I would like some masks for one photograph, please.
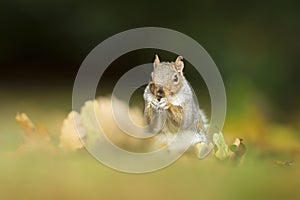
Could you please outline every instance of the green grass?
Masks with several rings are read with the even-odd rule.
[[[300,195],[299,187],[300,183],[299,153],[270,151],[271,146],[266,151],[261,144],[257,145],[247,142],[247,136],[242,135],[248,148],[243,165],[237,166],[218,161],[212,157],[200,160],[191,154],[185,155],[173,164],[161,170],[152,173],[142,174],[129,174],[116,171],[105,166],[97,161],[86,150],[81,150],[74,153],[65,153],[61,152],[51,153],[43,151],[23,152],[17,152],[16,150],[22,141],[23,134],[21,129],[14,119],[16,111],[26,111],[35,123],[44,124],[53,136],[57,136],[62,121],[70,109],[70,93],[66,93],[62,90],[59,94],[49,91],[44,97],[36,98],[36,93],[30,96],[19,93],[7,93],[7,98],[2,100],[4,107],[1,113],[0,119],[2,123],[0,131],[0,199],[135,199],[231,199],[229,200],[240,199],[246,200],[251,199],[299,199]],[[278,165],[273,162],[278,159],[283,160],[294,160],[291,166]],[[228,138],[225,131],[225,138],[228,142]]]
[[[156,172],[145,174],[127,174],[113,170],[101,164],[90,156],[85,150],[71,154],[28,153],[13,155],[9,154],[2,155],[0,189],[1,199],[296,199],[299,197],[300,171],[296,165],[289,167],[275,165],[270,159],[259,159],[252,156],[248,155],[243,166],[235,167],[228,164],[221,163],[211,158],[200,160],[191,155],[186,155],[172,165]]]

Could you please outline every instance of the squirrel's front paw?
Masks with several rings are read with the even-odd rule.
[[[161,98],[161,100],[159,102],[159,108],[163,110],[167,110],[170,106],[170,104],[166,98]]]
[[[153,99],[150,103],[150,107],[156,110],[159,108],[159,101],[157,99]]]
[[[155,110],[160,111],[168,109],[170,107],[170,103],[165,99],[167,98],[161,98],[159,102],[157,99],[152,100],[150,103],[150,107],[154,109]]]

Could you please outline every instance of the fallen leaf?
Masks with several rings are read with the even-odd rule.
[[[196,153],[197,157],[200,159],[202,159],[206,157],[210,152],[213,148],[214,145],[212,143],[208,144],[207,144],[204,142],[200,142],[195,145]]]
[[[287,166],[285,167],[291,166],[295,163],[292,161],[288,161],[274,160],[273,162],[277,165],[282,166]]]
[[[18,121],[21,126],[21,127],[24,132],[25,136],[23,140],[23,142],[20,146],[18,150],[22,151],[31,150],[41,149],[49,151],[53,151],[54,150],[54,146],[51,141],[51,139],[48,132],[47,131],[44,127],[40,125],[36,126],[34,124],[25,113],[18,113],[16,116],[16,120]]]
[[[97,141],[101,140],[100,130],[101,132],[101,130],[99,122],[98,124],[98,120],[97,116],[99,116],[101,112],[97,100],[92,100],[85,102],[84,106],[81,108],[80,115],[80,121],[81,119],[82,126],[85,130],[86,135],[85,142],[88,146],[89,145],[93,146]]]
[[[236,138],[234,142],[229,148],[231,152],[229,152],[229,155],[230,159],[235,163],[233,164],[241,165],[243,163],[244,157],[245,154],[247,149],[244,143],[243,144],[243,139],[239,138]]]
[[[43,126],[38,126],[36,127],[25,113],[18,113],[16,116],[16,120],[18,121],[22,128],[22,129],[27,137],[31,139],[39,139],[47,141],[51,140],[50,139],[49,135]]]
[[[61,133],[59,138],[60,142],[59,147],[65,150],[75,151],[75,150],[83,148],[83,145],[81,141],[86,135],[86,133],[81,121],[80,116],[77,112],[73,111],[71,112],[70,112],[68,116],[63,122],[63,124],[61,128]]]
[[[224,160],[228,158],[228,146],[225,141],[222,133],[221,132],[219,133],[215,133],[213,136],[213,141],[216,146],[215,154],[216,158],[218,158],[220,160]]]

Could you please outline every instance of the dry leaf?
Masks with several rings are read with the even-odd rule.
[[[40,149],[53,151],[54,149],[49,135],[46,129],[42,126],[35,126],[29,118],[25,113],[18,113],[16,116],[16,120],[18,121],[21,126],[23,131],[24,131],[25,136],[22,144],[20,145],[19,150],[23,151],[26,150],[31,150]]]
[[[215,133],[213,136],[213,141],[216,146],[215,156],[220,160],[224,160],[228,158],[228,145],[226,143],[222,133],[221,132],[219,133]]]
[[[126,134],[118,125],[115,120],[114,115],[112,108],[112,97],[103,97],[94,102],[94,107],[96,111],[96,115],[102,130],[112,143],[124,149],[130,150],[137,151],[144,149],[148,144],[149,146],[149,141],[143,139],[135,138]],[[131,117],[140,125],[143,118],[143,112],[135,107],[131,108],[130,109],[126,103],[116,98],[115,99],[114,109],[117,110],[121,109],[130,111],[125,113],[119,112],[117,117],[120,119],[128,118],[129,117],[128,113],[130,113]],[[132,131],[136,131],[128,126],[126,127],[126,129]],[[81,114],[82,119],[85,115],[82,112]],[[139,119],[140,121],[136,120]]]
[[[295,163],[292,161],[287,161],[275,160],[273,161],[276,165],[288,167],[293,165]]]
[[[243,142],[243,139],[239,138],[236,138],[233,144],[229,146],[230,151],[229,154],[230,160],[232,160],[234,164],[239,165],[241,165],[242,164],[244,160],[244,156],[246,152],[246,148],[247,149]]]
[[[83,145],[81,141],[85,136],[86,135],[85,130],[82,124],[80,117],[78,113],[74,111],[73,111],[71,112],[70,112],[67,118],[63,121],[63,125],[62,125],[60,137],[59,136],[60,142],[59,147],[65,150],[69,150],[74,151],[83,148]]]
[[[111,97],[103,97],[98,100],[92,100],[85,102],[79,114],[76,112],[71,112],[67,118],[65,119],[61,130],[60,141],[60,147],[64,149],[75,150],[82,148],[83,146],[82,142],[90,147],[91,147],[103,139],[100,132],[101,131],[115,144],[120,147],[129,149],[132,148],[135,150],[145,148],[146,141],[136,138],[129,136],[120,129],[116,123],[112,111],[112,104]],[[144,119],[141,111],[135,108],[129,108],[126,103],[116,99],[116,108],[129,109],[132,118],[137,119]],[[130,116],[120,116],[120,113],[118,113],[120,118],[128,117]],[[80,136],[82,140],[80,142],[79,137]]]
[[[99,132],[100,131],[98,123],[96,116],[100,114],[99,113],[100,111],[98,102],[95,100],[89,100],[91,101],[86,101],[84,105],[81,109],[80,114],[80,118],[81,122],[86,134],[85,143],[87,143],[87,145],[91,145],[91,146],[95,144],[95,142],[101,140],[101,136]],[[105,113],[105,117],[106,115],[108,113]]]
[[[203,142],[200,142],[196,144],[195,147],[196,154],[199,159],[202,159],[206,157],[210,152],[213,148],[214,145],[211,143],[207,144]]]
[[[18,121],[22,128],[26,136],[27,137],[31,139],[39,139],[47,141],[51,140],[46,130],[41,126],[36,127],[28,117],[25,113],[18,113],[16,116],[16,120]]]

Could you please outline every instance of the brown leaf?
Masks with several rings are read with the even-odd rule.
[[[283,166],[291,166],[295,163],[292,161],[287,161],[275,160],[273,161],[276,165]]]
[[[79,149],[83,148],[83,145],[80,139],[84,138],[86,134],[79,115],[77,112],[73,111],[71,112],[70,112],[67,118],[63,121],[63,125],[62,125],[60,137],[59,136],[60,142],[59,147],[65,150],[69,150],[74,151],[77,149]]]
[[[50,148],[52,152],[54,146],[51,142],[51,139],[48,132],[47,131],[44,127],[40,125],[36,126],[34,124],[25,113],[19,113],[16,115],[16,119],[19,123],[25,135],[24,139],[22,144],[20,145],[19,150],[23,150],[28,149],[26,150],[33,149],[45,149],[50,150]]]
[[[247,149],[244,143],[243,144],[243,139],[239,138],[236,138],[233,144],[229,146],[229,156],[230,160],[232,160],[234,164],[239,165],[243,164],[245,154]]]
[[[18,113],[16,116],[16,120],[18,121],[22,128],[25,134],[25,136],[31,139],[40,140],[50,141],[50,138],[48,133],[44,127],[40,125],[36,126],[35,126],[25,113]]]

